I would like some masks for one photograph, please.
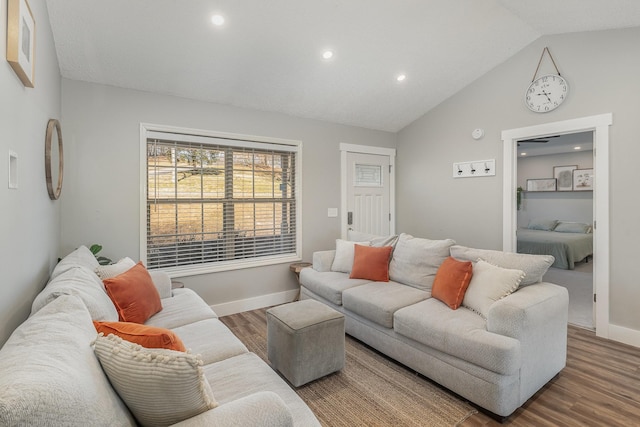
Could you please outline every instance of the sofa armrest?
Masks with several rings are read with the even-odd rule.
[[[149,270],[149,273],[154,284],[159,294],[161,299],[167,298],[172,296],[172,286],[170,277],[164,271],[159,271]]]
[[[276,426],[293,426],[293,419],[290,411],[282,399],[276,393],[268,391],[255,393],[219,406],[176,424],[173,426],[188,427],[192,427],[219,426],[223,427],[232,426],[243,427]]]
[[[564,368],[566,364],[568,309],[568,292],[566,288],[553,284],[543,282],[527,286],[508,296],[493,303],[489,310],[487,318],[487,331],[511,337],[520,340],[522,358],[521,377],[521,399],[526,400]]]
[[[327,250],[325,251],[317,251],[313,253],[313,257],[312,261],[313,263],[313,269],[319,272],[326,272],[331,271],[331,267],[335,256],[335,250]]]

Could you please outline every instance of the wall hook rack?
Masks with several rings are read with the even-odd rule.
[[[491,159],[489,160],[484,160],[461,162],[453,163],[453,177],[456,178],[479,177],[488,176],[496,176],[495,165],[495,159]]]

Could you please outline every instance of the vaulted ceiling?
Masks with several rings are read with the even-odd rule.
[[[66,78],[141,90],[394,132],[401,129],[542,35],[640,26],[640,0],[205,0],[46,0],[62,76]],[[216,27],[210,18],[217,13],[225,18],[224,24]],[[332,59],[323,59],[322,54],[327,50],[334,52]],[[402,81],[396,80],[401,73],[407,77]]]

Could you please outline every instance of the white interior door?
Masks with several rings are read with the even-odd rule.
[[[390,234],[391,213],[390,206],[390,157],[386,155],[368,154],[347,152],[347,229],[384,236]]]

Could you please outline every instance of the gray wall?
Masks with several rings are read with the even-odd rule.
[[[81,244],[101,243],[104,247],[103,254],[115,259],[126,256],[139,260],[140,222],[140,122],[298,140],[303,141],[302,172],[302,195],[303,259],[309,262],[313,251],[335,247],[334,240],[340,236],[339,218],[327,218],[327,207],[340,207],[340,161],[339,142],[396,148],[395,134],[225,106],[191,100],[63,79],[63,120],[70,153],[68,157],[69,169],[65,182],[66,198],[63,204],[62,247],[66,253]],[[187,287],[193,288],[210,304],[219,304],[294,289],[298,285],[286,264],[181,278]]]
[[[503,130],[612,112],[614,125],[610,128],[610,322],[614,324],[640,331],[640,319],[637,308],[640,294],[635,267],[640,230],[637,215],[640,210],[640,198],[637,191],[638,176],[631,162],[640,157],[640,108],[635,95],[640,93],[640,57],[637,53],[640,40],[640,27],[622,30],[556,35],[539,39],[401,131],[398,140],[398,229],[418,235],[435,238],[452,237],[461,244],[485,248],[502,249],[502,149],[501,134]],[[524,105],[522,99],[545,45],[549,47],[563,76],[568,79],[571,92],[566,102],[555,111],[545,114],[532,113]],[[497,176],[489,178],[451,179],[451,164],[456,161],[488,159],[495,158],[498,166]],[[485,128],[486,136],[477,142],[470,137],[471,131],[478,127]],[[543,71],[549,72],[549,61],[544,61]]]
[[[45,183],[44,158],[44,141],[47,122],[51,118],[60,118],[60,75],[45,4],[41,1],[29,1],[36,23],[36,55],[35,88],[25,88],[6,60],[6,28],[7,0],[0,0],[0,93],[0,269],[2,276],[0,283],[0,346],[4,343],[16,326],[28,316],[33,298],[42,289],[58,257],[60,213],[60,202],[53,202],[49,199]],[[18,154],[18,190],[8,189],[8,154],[10,150]],[[63,189],[63,198],[67,189]]]
[[[593,224],[593,191],[559,191],[557,192],[527,192],[523,193],[521,208],[518,212],[518,227],[526,227],[531,219],[552,219],[581,222]],[[546,178],[553,178],[553,167],[564,165],[577,165],[579,169],[593,168],[593,150],[547,155],[520,157],[518,159],[517,171],[518,175],[517,185],[526,190],[527,186],[527,179]]]

